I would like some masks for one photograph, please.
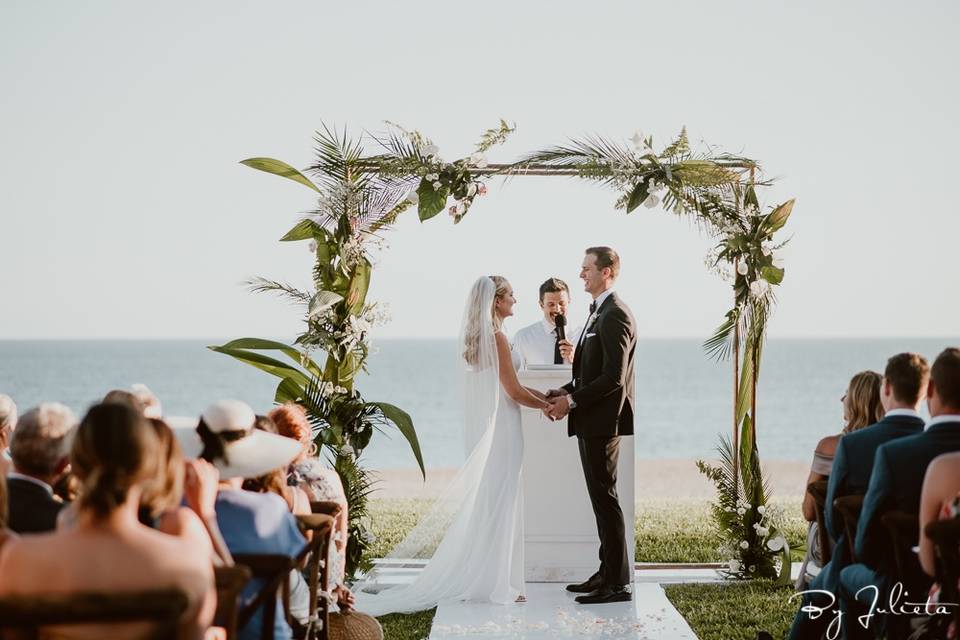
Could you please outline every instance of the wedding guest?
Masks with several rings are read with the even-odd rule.
[[[188,606],[180,622],[180,637],[201,639],[211,623],[216,605],[216,592],[208,554],[183,540],[145,527],[137,519],[142,483],[148,482],[156,471],[158,454],[156,436],[141,415],[129,407],[118,404],[102,404],[91,407],[76,432],[71,451],[71,464],[82,485],[75,526],[64,530],[23,537],[6,545],[0,557],[0,597],[56,593],[65,594],[94,592],[113,593],[175,588],[187,595]],[[72,638],[145,637],[151,628],[146,622],[113,625],[78,625],[58,634]]]
[[[232,554],[278,554],[296,558],[307,544],[285,500],[274,493],[257,493],[242,489],[244,478],[256,478],[276,468],[284,468],[298,455],[300,447],[289,439],[254,428],[256,417],[251,408],[241,401],[224,400],[207,407],[194,429],[178,423],[173,425],[186,457],[199,457],[212,463],[220,471],[220,482],[215,507],[219,527],[227,546]],[[263,605],[276,607],[274,634],[275,639],[290,638],[291,632],[279,600]],[[239,632],[240,640],[254,640],[260,638],[263,611],[261,608]],[[262,580],[254,579],[243,590],[241,598],[248,603],[263,586]]]
[[[57,516],[64,504],[55,498],[52,487],[69,466],[68,452],[69,440],[77,421],[71,410],[62,404],[46,403],[26,412],[18,421],[10,446],[13,469],[7,476],[9,500],[9,527],[19,533],[30,533],[50,531],[56,527]]]
[[[936,563],[933,542],[923,533],[927,524],[938,519],[954,518],[960,516],[960,452],[943,454],[934,459],[930,464],[925,475],[921,492],[920,511],[920,526],[921,536],[918,555],[921,566],[926,574],[932,578],[936,576]]]
[[[6,483],[4,476],[0,474],[0,551],[5,543],[12,539],[16,538],[16,534],[11,531],[7,528],[8,510],[8,505]]]
[[[568,358],[564,358],[560,351],[556,323],[556,315],[566,316],[570,301],[569,286],[558,278],[549,278],[539,287],[539,303],[543,316],[540,320],[517,331],[513,340],[512,349],[520,355],[523,367],[532,364],[572,364],[572,352]],[[580,332],[568,324],[565,329],[566,339],[573,342]]]
[[[824,480],[830,477],[836,450],[841,437],[875,423],[884,415],[880,397],[880,387],[882,375],[870,370],[857,373],[850,381],[846,392],[841,398],[843,409],[844,426],[840,434],[829,435],[821,439],[816,446],[810,472],[805,485]],[[810,580],[818,574],[822,566],[822,554],[813,495],[805,491],[802,507],[803,517],[808,521],[807,550],[796,585],[798,591],[805,590]]]
[[[17,422],[17,409],[16,405],[10,397],[4,394],[0,394],[0,477],[5,476],[11,467],[10,459],[9,446],[10,439]]]
[[[825,526],[834,545],[831,561],[825,565],[807,588],[837,593],[840,571],[854,560],[849,556],[847,540],[841,517],[833,505],[835,498],[865,493],[871,476],[876,450],[882,445],[895,439],[920,433],[924,423],[917,410],[924,396],[929,376],[929,367],[925,358],[915,353],[900,353],[888,359],[885,370],[876,387],[884,416],[876,423],[844,435],[839,440],[830,474],[824,509]],[[806,612],[798,611],[791,632],[791,639],[816,637],[825,631],[831,616],[824,615],[812,620]],[[804,597],[802,604],[820,604],[820,600],[812,595]],[[852,382],[845,401],[845,410],[850,399],[858,394],[851,394],[854,386]],[[859,421],[861,414],[853,406],[851,421]]]
[[[866,585],[878,586],[880,601],[886,600],[888,591],[895,582],[900,582],[908,594],[923,595],[929,587],[931,580],[922,570],[918,561],[904,569],[904,575],[896,575],[890,564],[889,539],[881,521],[883,515],[892,510],[917,514],[920,508],[920,495],[925,471],[932,460],[942,454],[960,450],[960,348],[947,348],[933,362],[927,387],[927,402],[931,417],[922,432],[886,443],[877,449],[872,473],[858,524],[855,543],[856,563],[844,568],[840,575],[839,600],[844,617],[851,620],[867,611],[869,604],[865,599],[873,594],[871,590],[860,591]],[[848,627],[848,637],[866,637],[865,630],[857,624]]]
[[[304,408],[299,404],[288,403],[274,408],[268,414],[275,424],[280,435],[293,439],[300,443],[302,449],[290,468],[289,481],[304,489],[313,501],[332,501],[340,505],[341,509],[335,520],[334,533],[332,537],[333,549],[330,572],[332,588],[341,609],[349,610],[356,600],[344,582],[345,576],[346,549],[348,536],[348,506],[342,482],[337,471],[323,464],[316,456],[316,449],[312,437],[312,430]]]

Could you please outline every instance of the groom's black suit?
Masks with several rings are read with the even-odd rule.
[[[586,326],[576,348],[573,365],[573,381],[562,388],[570,394],[574,404],[568,415],[568,435],[577,436],[582,466],[600,538],[600,576],[607,586],[630,584],[632,575],[626,540],[624,519],[618,498],[616,486],[620,436],[632,435],[635,399],[634,360],[636,337],[635,321],[628,307],[612,291],[602,302]]]

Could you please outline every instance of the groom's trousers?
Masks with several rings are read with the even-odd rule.
[[[578,437],[579,452],[589,495],[596,520],[600,543],[600,575],[606,584],[612,586],[630,584],[632,575],[626,540],[624,518],[618,497],[616,484],[619,453],[619,436],[605,438],[590,438]]]

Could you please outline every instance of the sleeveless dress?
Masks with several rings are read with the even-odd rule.
[[[357,609],[374,616],[397,612],[410,612],[424,610],[443,602],[463,601],[511,604],[524,592],[522,477],[523,442],[520,406],[510,398],[501,386],[495,419],[466,461],[458,476],[479,477],[453,515],[434,552],[419,575],[411,583],[371,593],[361,590],[357,593]],[[518,369],[521,363],[519,355],[511,352],[513,368]],[[480,463],[483,469],[474,469]]]

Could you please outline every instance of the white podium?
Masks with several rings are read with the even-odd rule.
[[[568,437],[566,420],[551,422],[538,411],[524,407],[522,411],[522,425],[524,440],[523,480],[525,580],[532,582],[575,582],[587,579],[599,566],[599,541],[595,519],[587,492],[576,439]],[[623,437],[621,441],[617,489],[625,520],[630,566],[634,565],[635,475],[634,441],[632,437]],[[548,367],[522,370],[519,374],[521,384],[543,391],[561,386],[571,380],[571,367],[567,365],[552,365]]]

